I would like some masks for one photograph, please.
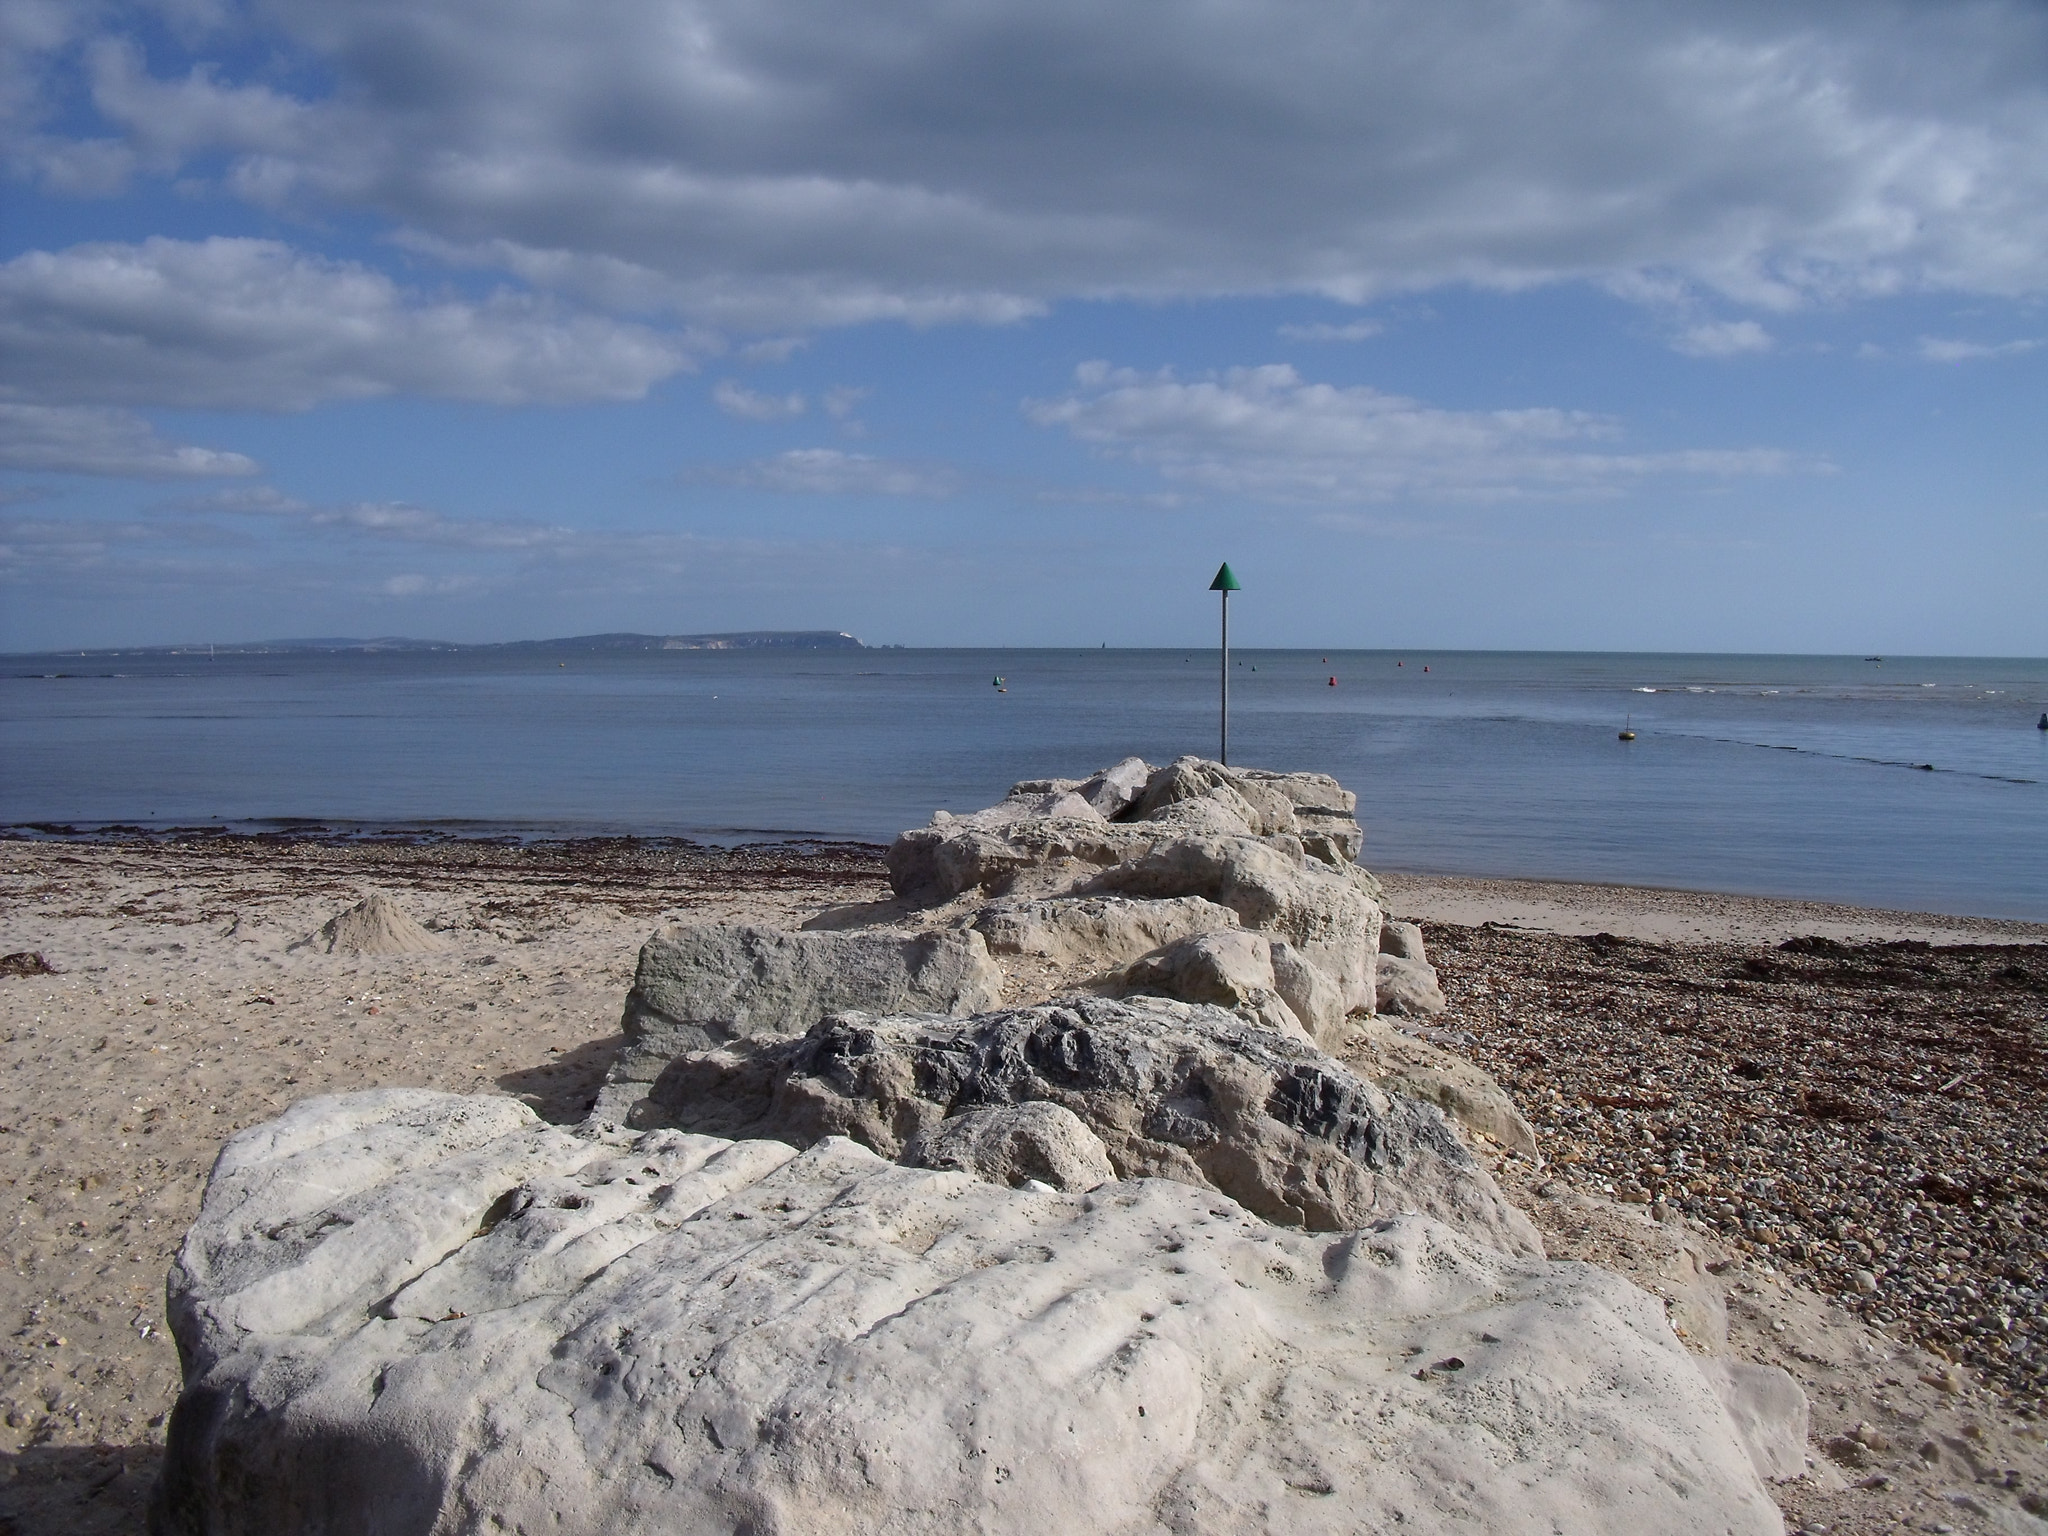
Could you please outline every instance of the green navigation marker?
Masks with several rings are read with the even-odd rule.
[[[1221,599],[1221,677],[1219,763],[1228,766],[1228,707],[1229,685],[1228,598],[1232,591],[1242,590],[1241,584],[1226,561],[1220,567],[1208,590],[1219,592]]]

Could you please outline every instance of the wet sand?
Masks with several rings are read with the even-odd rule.
[[[1423,920],[1453,1003],[1437,1027],[1502,1077],[1552,1149],[1545,1169],[1501,1161],[1503,1183],[1536,1214],[1556,1254],[1605,1261],[1653,1282],[1674,1240],[1725,1266],[1712,1283],[1740,1348],[1805,1373],[1824,1440],[1866,1422],[1887,1448],[1844,1452],[1780,1494],[1797,1523],[1844,1532],[1931,1528],[1992,1531],[2048,1486],[2036,1424],[2039,1377],[2013,1367],[2039,1351],[1978,1349],[1979,1334],[1940,1335],[1892,1274],[1921,1250],[1948,1269],[1934,1295],[1974,1328],[1987,1308],[2018,1306],[2019,1233],[2048,1230],[2041,1190],[2014,1182],[2048,1155],[2008,1086],[2039,1070],[2042,993],[1999,972],[2048,977],[2041,948],[1977,957],[1915,955],[1874,991],[1859,958],[1777,951],[1784,938],[2043,946],[2048,929],[1672,892],[1389,876],[1389,908]],[[619,1011],[639,945],[659,921],[743,918],[794,926],[813,911],[887,895],[878,850],[849,846],[714,850],[623,840],[520,848],[456,842],[424,847],[222,839],[0,843],[0,954],[38,953],[53,969],[0,975],[0,1216],[10,1232],[0,1303],[0,1531],[139,1531],[179,1370],[163,1324],[163,1279],[221,1139],[309,1095],[391,1084],[519,1095],[554,1120],[579,1117],[616,1049]],[[1808,1114],[1787,1071],[1806,1018],[1834,1020],[1843,1050],[1867,1029],[1885,1030],[1885,1082],[1976,1073],[1933,1099],[1943,1158],[1900,1168],[1870,1156],[1869,1120]],[[1749,1120],[1706,1091],[1710,1067],[1716,1094],[1736,1081],[1807,1160],[1841,1157],[1846,1218],[1808,1197],[1805,1214],[1748,1189],[1777,1145],[1737,1143]],[[289,947],[372,889],[389,893],[445,945],[431,954],[354,958]],[[1659,1097],[1702,1101],[1687,1179],[1676,1176]],[[1890,1106],[1872,1083],[1836,1094],[1854,1106]],[[1877,1299],[1855,1291],[1858,1268],[1885,1274]],[[1765,1078],[1729,1078],[1737,1060],[1761,1064]],[[1850,1179],[1856,1163],[1879,1167],[1880,1183]],[[1750,957],[1779,973],[1733,976]],[[1654,1032],[1675,1018],[1694,1033]]]

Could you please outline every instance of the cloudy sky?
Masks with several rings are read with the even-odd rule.
[[[906,644],[1178,644],[1208,635],[1207,576],[1228,557],[1247,586],[1234,611],[1247,644],[2048,654],[2048,10],[2036,1],[1114,0],[12,0],[0,13],[6,216],[0,228],[0,649],[349,633],[492,639],[623,629],[833,628]]]

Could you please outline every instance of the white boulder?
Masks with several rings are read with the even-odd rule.
[[[1426,1536],[1779,1536],[1783,1526],[1714,1388],[1671,1334],[1656,1300],[1603,1270],[1507,1257],[1421,1216],[1336,1235],[1274,1229],[1206,1190],[1155,1179],[1068,1194],[898,1166],[842,1139],[795,1149],[663,1132],[607,1139],[548,1128],[508,1101],[388,1091],[306,1102],[228,1144],[171,1279],[171,1320],[186,1368],[151,1528],[162,1536],[241,1536],[516,1532],[622,1536],[677,1532],[1130,1535],[1395,1530]]]

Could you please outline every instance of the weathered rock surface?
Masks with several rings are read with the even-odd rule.
[[[1069,1108],[1100,1138],[1119,1177],[1162,1177],[1218,1190],[1267,1220],[1321,1230],[1347,1229],[1405,1211],[1420,1211],[1509,1252],[1541,1253],[1528,1219],[1509,1205],[1436,1108],[1383,1092],[1313,1046],[1215,1008],[1147,998],[1087,998],[954,1020],[933,1016],[830,1018],[799,1038],[743,1040],[673,1059],[638,1100],[601,1099],[597,1116],[632,1129],[671,1127],[728,1138],[770,1137],[802,1146],[844,1135],[892,1159],[956,1112],[1043,1100]]]
[[[893,887],[902,898],[937,904],[969,891],[1025,897],[1070,889],[1096,869],[1114,865],[1181,836],[1269,838],[1324,865],[1354,868],[1364,837],[1353,816],[1356,798],[1326,775],[1234,769],[1188,756],[1157,770],[1132,757],[1084,781],[1032,780],[1018,783],[1003,802],[965,817],[939,811],[927,827],[905,832],[890,849],[888,863]]]
[[[373,955],[427,953],[444,948],[442,940],[424,928],[391,898],[378,891],[328,921],[321,928],[289,946],[292,950],[309,949],[328,954]]]
[[[1132,755],[1078,785],[1075,792],[1106,819],[1115,820],[1131,807],[1143,792],[1152,772],[1150,766],[1142,759]]]
[[[1716,1390],[1758,1475],[1768,1481],[1791,1480],[1805,1475],[1811,1408],[1806,1393],[1784,1368],[1720,1356],[1699,1361],[1701,1370]]]
[[[1270,946],[1277,992],[1312,1039],[1325,1050],[1335,1050],[1348,1033],[1346,1002],[1340,986],[1286,941],[1276,940]]]
[[[655,1035],[665,1051],[703,1048],[735,1037],[763,1033],[798,1034],[828,1013],[850,1008],[967,1014],[995,1006],[1001,1000],[1003,979],[978,932],[789,932],[749,924],[673,926],[654,935],[642,949],[622,1024],[630,1044]]]
[[[1383,951],[1377,956],[1374,969],[1375,1011],[1412,1017],[1427,1017],[1441,1012],[1449,1005],[1434,967]]]
[[[1240,926],[1236,912],[1199,897],[1147,901],[1113,897],[1079,897],[1000,903],[980,909],[972,923],[995,955],[1022,955],[1048,959],[1065,968],[1104,973],[1176,941],[1195,935]]]
[[[1072,1111],[1046,1100],[971,1110],[950,1117],[906,1147],[904,1161],[924,1168],[965,1172],[985,1181],[1015,1188],[1033,1180],[1061,1190],[1087,1191],[1117,1178],[1101,1139]]]
[[[1304,1041],[1311,1039],[1298,1017],[1277,992],[1272,940],[1256,933],[1231,929],[1188,937],[1128,965],[1113,980],[1119,992],[1152,994],[1186,1002],[1220,1006],[1285,1035]]]
[[[1116,863],[1134,847],[1143,847],[1159,835],[1158,829],[1138,829],[1109,822],[1070,788],[1044,789],[1026,784],[1002,803],[962,818],[938,811],[929,827],[903,832],[892,845],[886,859],[891,882],[899,897],[937,904],[969,890],[992,896],[1042,894],[1066,889],[1093,869]]]
[[[674,1133],[589,1138],[539,1124],[517,1103],[398,1090],[307,1101],[228,1144],[172,1279],[171,1319],[188,1373],[171,1426],[154,1528],[163,1536],[517,1531],[616,1536],[683,1531],[957,1533],[1417,1532],[1417,1536],[1776,1536],[1783,1528],[1713,1387],[1671,1334],[1654,1299],[1599,1269],[1503,1256],[1425,1217],[1397,1217],[1342,1236],[1273,1229],[1205,1190],[1156,1179],[1065,1195],[897,1166],[839,1138],[808,1149]]]
[[[1521,1156],[1540,1162],[1536,1134],[1507,1093],[1490,1074],[1466,1058],[1376,1019],[1362,1023],[1340,1053],[1347,1064],[1386,1091],[1433,1104],[1464,1126],[1483,1133]]]
[[[1383,923],[1379,936],[1380,952],[1423,965],[1428,964],[1422,928],[1414,922],[1389,919]]]
[[[1151,898],[1198,896],[1234,910],[1244,926],[1282,937],[1336,984],[1346,1011],[1373,1009],[1381,910],[1344,876],[1272,841],[1251,837],[1190,836],[1171,840],[1102,872],[1092,881],[1094,890]]]

